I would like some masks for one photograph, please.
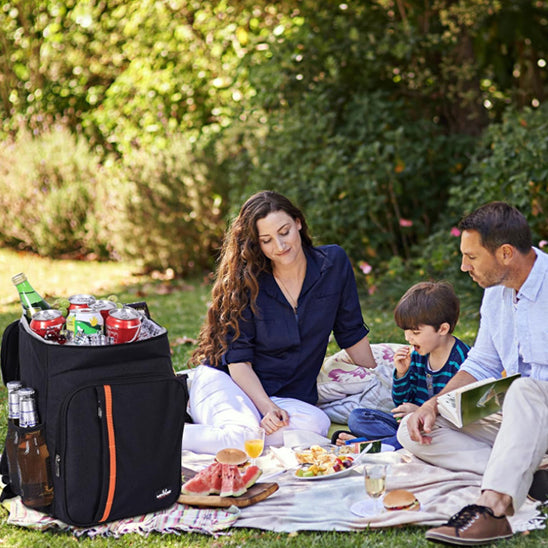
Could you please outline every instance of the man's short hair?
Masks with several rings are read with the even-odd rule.
[[[482,246],[493,253],[503,244],[511,245],[524,255],[532,248],[532,238],[530,228],[526,219],[516,208],[504,202],[496,201],[483,205],[462,219],[458,226],[462,230],[476,230],[480,235]]]
[[[450,282],[440,281],[442,282],[421,282],[414,285],[402,296],[395,309],[394,316],[396,324],[403,330],[416,329],[421,325],[430,325],[437,331],[443,323],[448,323],[450,327],[449,333],[453,332],[459,318],[460,308],[459,300]]]

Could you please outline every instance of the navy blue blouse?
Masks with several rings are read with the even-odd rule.
[[[369,331],[363,320],[353,271],[347,255],[339,245],[304,248],[307,259],[307,270],[295,312],[279,288],[271,273],[260,274],[256,316],[248,306],[240,323],[241,332],[238,339],[230,343],[220,368],[228,372],[227,364],[239,362],[250,362],[268,395],[294,398],[313,404],[317,402],[316,379],[324,359],[331,331],[340,348],[347,348],[359,342]]]

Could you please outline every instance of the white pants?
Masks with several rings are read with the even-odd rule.
[[[228,374],[212,367],[200,366],[194,372],[190,387],[189,411],[195,424],[184,424],[182,448],[196,452],[214,454],[219,450],[226,447],[243,448],[244,436],[246,427],[258,426],[261,419],[261,415],[251,400],[232,379]],[[289,425],[265,437],[265,445],[283,446],[283,432],[289,430],[307,430],[326,437],[330,424],[330,420],[326,413],[315,406],[292,398],[271,397],[273,402],[289,413]]]
[[[524,502],[531,484],[533,475],[548,450],[548,382],[523,377],[514,381],[505,396],[502,412],[458,429],[441,417],[437,418],[436,423],[431,433],[432,441],[431,445],[423,445],[410,439],[405,418],[398,430],[398,439],[403,446],[421,459],[444,468],[457,471],[470,471],[483,475],[482,490],[490,490],[509,495],[512,499],[513,510],[517,510]]]

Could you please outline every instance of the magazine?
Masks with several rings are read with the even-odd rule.
[[[453,390],[438,397],[437,401],[439,414],[460,428],[480,419],[497,412],[501,409],[504,396],[510,384],[521,375],[519,373],[498,379],[492,378],[481,380]]]

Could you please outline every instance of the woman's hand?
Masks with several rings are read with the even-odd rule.
[[[399,420],[409,414],[412,413],[419,408],[419,406],[408,402],[404,402],[404,403],[391,410],[391,412],[396,420]]]
[[[273,408],[264,414],[264,415],[260,422],[261,426],[265,429],[266,434],[271,434],[275,432],[281,428],[289,424],[289,417],[288,412],[276,406],[273,406]]]
[[[228,365],[229,371],[232,378],[236,383],[250,398],[263,418],[261,419],[260,424],[265,430],[266,434],[270,434],[289,424],[289,416],[287,412],[276,405],[266,393],[261,383],[249,362],[242,362]]]
[[[400,348],[395,352],[394,357],[394,365],[396,370],[396,374],[397,378],[402,378],[407,372],[410,366],[411,362],[411,346],[405,346]]]

